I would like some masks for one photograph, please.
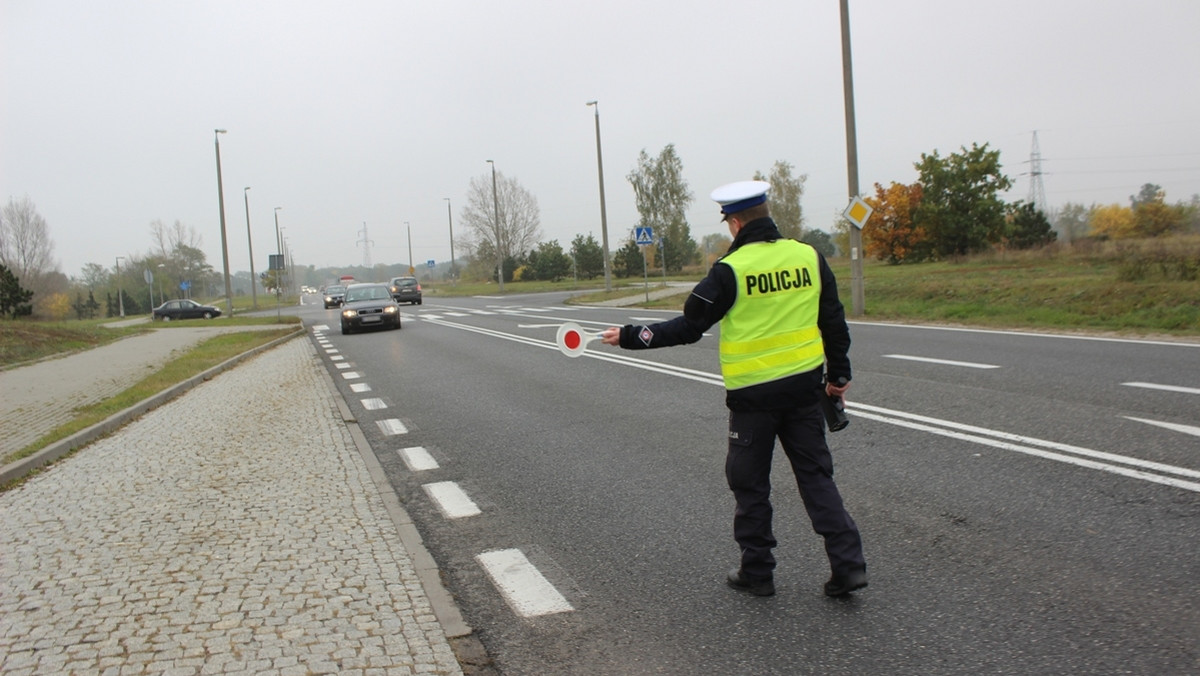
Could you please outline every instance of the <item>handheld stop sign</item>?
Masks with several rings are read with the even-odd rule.
[[[574,358],[580,356],[585,352],[587,343],[601,338],[601,333],[585,331],[580,325],[573,322],[566,322],[557,329],[556,342],[561,352],[568,357]]]

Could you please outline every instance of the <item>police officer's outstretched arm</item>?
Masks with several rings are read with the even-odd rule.
[[[611,327],[600,333],[605,344],[631,349],[647,349],[695,343],[700,340],[705,332],[721,319],[733,301],[728,290],[734,284],[732,272],[727,265],[718,263],[712,268],[707,276],[695,287],[685,303],[683,315],[664,322],[647,325],[626,325],[622,327]]]

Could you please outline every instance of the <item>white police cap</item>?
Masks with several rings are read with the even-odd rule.
[[[741,181],[724,185],[715,189],[711,194],[711,199],[721,205],[721,213],[728,215],[765,203],[771,185],[765,181]]]

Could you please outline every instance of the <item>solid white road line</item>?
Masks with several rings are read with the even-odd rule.
[[[1037,439],[889,409],[851,402],[847,406],[847,410],[865,418],[971,442],[1018,452],[1199,492],[1200,483],[1180,480],[1151,473],[1142,469],[1191,478],[1200,478],[1200,472],[1179,467],[1146,461],[1135,458]],[[585,353],[582,357],[599,360],[723,387],[721,375],[646,360],[619,353],[597,350]],[[473,326],[444,321],[439,321],[439,325],[553,350],[559,349],[555,343]],[[1020,444],[1043,447],[1105,461],[1101,462],[1080,459],[1072,456],[1033,449]],[[1117,465],[1129,465],[1141,469],[1132,469]],[[961,430],[971,432],[967,434],[951,430]]]
[[[939,359],[897,354],[886,354],[882,357],[897,359],[937,364],[957,366],[980,369],[994,369],[999,368],[1001,366],[986,364]]]
[[[473,516],[480,514],[481,510],[455,482],[445,481],[436,483],[424,484],[422,487],[447,519],[455,519]]]
[[[519,549],[508,549],[486,552],[475,556],[510,606],[521,616],[530,617],[563,612],[574,611],[573,607],[545,578],[528,560]]]
[[[1187,387],[1157,384],[1141,382],[1127,382],[1121,384],[1126,386],[1165,391],[1192,394],[1200,394],[1200,389]]]
[[[398,452],[402,459],[411,471],[427,471],[439,468],[439,464],[424,447],[411,447],[400,449]]]
[[[1163,428],[1182,433],[1200,437],[1200,427],[1186,425],[1152,420],[1127,416],[1122,416],[1127,419]]]

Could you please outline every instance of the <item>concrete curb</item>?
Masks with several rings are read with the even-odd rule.
[[[8,464],[0,468],[0,485],[22,477],[34,470],[58,459],[118,429],[139,416],[177,397],[200,384],[264,351],[305,334],[306,330],[302,327],[291,333],[243,353],[173,386],[64,439],[53,443],[31,455]]]

